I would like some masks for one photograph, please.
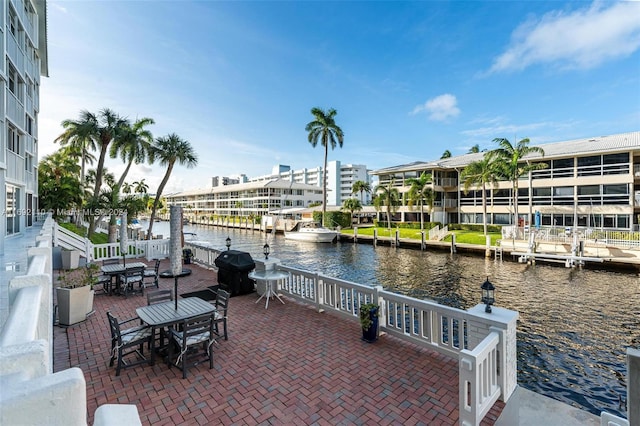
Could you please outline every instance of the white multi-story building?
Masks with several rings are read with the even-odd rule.
[[[539,145],[544,151],[544,156],[534,153],[522,159],[522,163],[545,163],[546,167],[521,176],[518,185],[518,196],[512,197],[513,184],[509,181],[503,180],[494,185],[487,185],[486,192],[488,223],[499,225],[513,224],[515,212],[512,203],[514,198],[518,200],[518,226],[538,223],[543,226],[617,229],[622,230],[638,229],[640,224],[640,131],[633,132]],[[403,205],[398,208],[392,220],[397,221],[419,221],[419,209],[408,205],[408,197],[404,196],[410,189],[406,179],[419,177],[423,172],[430,173],[433,179],[431,186],[435,194],[434,209],[423,219],[445,223],[483,224],[482,188],[472,187],[466,192],[459,176],[466,165],[483,158],[484,153],[475,153],[427,162],[416,162],[373,171],[383,186],[391,183],[402,195]]]
[[[5,0],[0,3],[0,31],[2,38],[0,45],[0,52],[3,59],[0,66],[0,201],[4,214],[0,222],[0,254],[4,253],[5,238],[21,233],[25,228],[32,226],[38,203],[37,169],[38,165],[38,121],[40,76],[48,76],[46,23],[46,0]]]
[[[359,199],[363,205],[371,204],[371,194],[367,193],[359,194],[352,194],[353,183],[360,181],[372,184],[367,170],[366,165],[343,164],[339,161],[334,160],[327,163],[327,205],[336,206],[341,206],[344,200],[353,196]],[[295,170],[291,170],[290,166],[284,165],[275,165],[271,174],[250,178],[249,181],[256,182],[272,180],[278,178],[304,184],[313,185],[322,188],[323,170],[321,166],[313,168],[306,168]]]
[[[322,198],[322,190],[315,186],[278,179],[268,181],[252,182],[220,186],[204,189],[189,190],[165,196],[168,204],[182,206],[186,215],[195,217],[201,220],[213,215],[236,216],[248,217],[252,215],[257,217],[269,214],[274,211],[295,208],[301,209],[320,202]]]

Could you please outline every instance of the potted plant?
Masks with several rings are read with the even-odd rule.
[[[366,303],[361,305],[360,304],[359,315],[360,323],[362,327],[362,340],[370,343],[377,340],[378,330],[378,324],[379,308],[377,304],[371,303]]]
[[[59,323],[62,325],[71,325],[85,320],[88,314],[93,311],[93,305],[94,293],[93,286],[97,281],[98,266],[94,264],[86,265],[88,266],[60,272],[58,279],[59,285],[56,290]]]
[[[190,248],[187,248],[183,249],[183,256],[184,264],[190,264],[193,256],[193,252]]]

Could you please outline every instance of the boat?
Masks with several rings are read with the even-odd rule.
[[[337,237],[337,231],[331,230],[322,226],[319,222],[298,222],[292,230],[283,232],[286,239],[311,242],[333,242]]]

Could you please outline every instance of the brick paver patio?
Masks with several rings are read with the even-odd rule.
[[[82,323],[69,327],[54,327],[54,363],[56,371],[73,366],[83,369],[87,384],[88,423],[92,425],[94,412],[99,405],[110,403],[136,404],[144,425],[208,424],[323,425],[375,424],[380,425],[458,425],[458,361],[389,336],[383,336],[373,344],[362,342],[359,324],[328,313],[318,313],[313,308],[284,297],[286,304],[271,300],[267,311],[263,302],[256,304],[258,296],[254,293],[231,298],[229,313],[229,339],[215,348],[214,369],[209,370],[207,362],[191,368],[187,379],[183,379],[179,368],[170,369],[158,359],[155,366],[142,365],[123,370],[119,377],[115,377],[115,368],[109,367],[110,337],[106,314],[108,309],[121,320],[135,316],[135,308],[146,304],[146,297],[135,295],[127,298],[97,294],[94,303],[95,313]],[[217,283],[217,272],[192,265],[192,275],[179,279],[179,294],[200,290]],[[493,425],[505,404],[499,401],[483,421],[483,425]],[[160,280],[160,288],[173,288],[173,278]],[[160,271],[169,268],[169,260],[163,260]]]

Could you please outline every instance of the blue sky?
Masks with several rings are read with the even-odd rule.
[[[484,1],[359,2],[227,1],[48,1],[49,78],[42,78],[40,95],[39,140],[41,157],[59,148],[52,142],[62,131],[61,120],[77,118],[82,108],[96,112],[106,106],[129,118],[152,117],[157,123],[149,128],[156,137],[174,132],[190,142],[199,154],[199,166],[192,170],[177,166],[165,192],[208,186],[210,176],[246,174],[250,176],[269,174],[275,164],[285,164],[297,169],[322,165],[323,149],[309,145],[304,127],[312,119],[310,108],[337,109],[336,121],[346,134],[343,147],[329,152],[329,159],[377,169],[419,160],[435,160],[447,149],[454,155],[466,153],[473,144],[491,150],[494,138],[505,137],[512,141],[527,137],[535,144],[640,130],[640,2]],[[157,166],[139,165],[130,172],[128,181],[145,179],[153,192],[165,172]],[[115,162],[107,166],[118,175],[124,167]]]

